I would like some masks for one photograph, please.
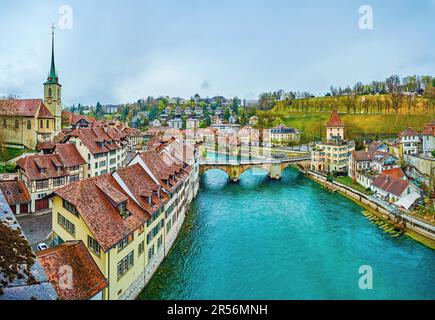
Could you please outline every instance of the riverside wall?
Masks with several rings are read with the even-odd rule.
[[[339,191],[339,192],[371,209],[381,217],[392,222],[393,223],[402,225],[405,228],[411,230],[428,239],[430,243],[431,248],[435,242],[435,226],[429,224],[407,214],[402,212],[398,213],[393,212],[380,204],[370,199],[367,195],[355,190],[350,187],[337,182],[329,182],[325,176],[311,171],[306,171],[305,173],[308,177],[329,188]],[[426,241],[421,241],[426,244]]]

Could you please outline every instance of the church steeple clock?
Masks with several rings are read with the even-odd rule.
[[[52,51],[50,72],[48,76],[47,80],[44,84],[44,102],[47,107],[51,113],[55,118],[55,134],[61,131],[61,91],[62,87],[59,81],[58,75],[56,71],[55,65],[54,54],[54,32],[55,28],[53,24],[52,29]]]

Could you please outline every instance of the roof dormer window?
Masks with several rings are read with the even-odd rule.
[[[125,219],[129,216],[130,216],[130,214],[127,209],[126,206],[127,208],[127,201],[123,202],[119,204],[117,209],[118,209],[119,214]]]

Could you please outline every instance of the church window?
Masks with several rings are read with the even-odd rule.
[[[51,97],[52,97],[52,89],[50,88],[48,88],[48,96]]]
[[[17,120],[15,120],[15,128],[19,128],[19,121]]]
[[[31,130],[31,122],[29,119],[27,122],[27,129],[30,130]]]
[[[40,120],[40,129],[44,128],[43,127],[43,120]]]
[[[46,128],[49,128],[49,120],[46,120]]]

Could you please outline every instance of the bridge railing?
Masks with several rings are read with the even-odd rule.
[[[254,165],[273,164],[277,164],[293,162],[298,162],[310,160],[311,158],[310,156],[306,156],[304,157],[291,158],[283,159],[268,159],[260,160],[262,159],[256,160],[224,160],[220,159],[216,161],[215,159],[201,159],[200,161],[200,165],[234,165],[232,166],[241,165]]]

